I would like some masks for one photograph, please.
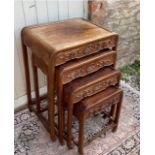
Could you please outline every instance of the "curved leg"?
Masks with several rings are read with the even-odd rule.
[[[83,149],[84,139],[84,117],[82,116],[79,120],[79,141],[78,146],[79,144],[78,149],[78,151],[80,155],[84,154],[83,153]]]

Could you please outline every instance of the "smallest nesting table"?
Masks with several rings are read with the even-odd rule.
[[[95,95],[89,97],[83,100],[79,103],[76,103],[74,107],[74,115],[78,118],[79,122],[79,133],[78,146],[78,150],[80,154],[83,154],[84,138],[84,123],[87,118],[93,114],[99,111],[103,111],[106,106],[110,106],[112,105],[116,107],[116,113],[113,112],[106,120],[106,124],[109,124],[102,129],[99,134],[103,133],[107,131],[111,128],[112,128],[112,131],[115,132],[118,126],[119,117],[121,108],[122,101],[122,97],[123,93],[122,90],[116,87],[110,87],[105,90]]]
[[[68,20],[60,21],[51,23],[31,26],[23,28],[22,33],[22,42],[24,61],[26,80],[26,84],[28,100],[28,106],[31,111],[32,109],[32,104],[36,102],[37,108],[36,113],[49,131],[53,141],[55,138],[55,132],[54,127],[55,129],[54,118],[54,104],[55,80],[55,68],[70,61],[91,55],[101,50],[109,48],[111,50],[115,51],[117,45],[118,35],[115,33],[102,28],[95,25],[84,19],[70,19]],[[45,122],[41,116],[40,101],[45,96],[39,96],[39,89],[37,73],[37,68],[41,69],[41,70],[47,77],[48,104],[48,121]],[[34,83],[36,97],[34,101],[31,96],[31,86],[28,57],[27,46],[32,50],[32,54],[34,74]]]

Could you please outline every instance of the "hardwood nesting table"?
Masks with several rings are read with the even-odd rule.
[[[66,63],[69,61],[79,59],[96,53],[104,49],[109,49],[115,51],[117,45],[118,35],[115,33],[102,28],[95,25],[84,19],[70,19],[61,21],[45,24],[30,26],[23,28],[22,33],[22,41],[24,61],[26,80],[26,84],[28,100],[28,106],[31,111],[32,109],[32,105],[34,101],[31,96],[31,85],[30,78],[28,57],[27,46],[32,49],[32,56],[34,76],[34,82],[36,98],[35,97],[35,102],[37,105],[37,109],[36,113],[42,121],[42,117],[40,117],[41,110],[40,107],[40,100],[45,96],[39,96],[37,70],[37,66],[47,77],[48,104],[48,122],[43,124],[49,129],[51,140],[55,141],[55,135],[54,112],[54,94],[56,87],[55,81],[56,81],[55,71],[56,67]],[[62,118],[61,113],[59,113],[59,118]],[[60,104],[58,110],[61,110]]]
[[[66,105],[68,114],[67,123],[67,142],[68,148],[72,148],[72,142],[71,144],[72,138],[72,118],[74,106],[77,103],[81,101],[82,102],[83,100],[95,95],[100,92],[112,86],[117,86],[119,85],[120,77],[120,72],[109,67],[105,68],[104,68],[96,72],[82,78],[75,80],[64,86],[64,92],[63,90],[64,95],[63,100],[64,101],[63,104]],[[97,101],[96,99],[96,102],[92,102],[93,106]],[[91,103],[91,102],[89,103],[90,105]],[[99,101],[99,98],[98,99]],[[80,114],[80,111],[79,112]]]

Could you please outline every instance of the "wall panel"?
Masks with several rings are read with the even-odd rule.
[[[87,17],[87,11],[86,13],[87,7],[87,0],[15,0],[14,11],[15,9],[14,16],[15,23],[14,28],[15,39],[14,58],[15,62],[14,66],[15,70],[14,75],[15,73],[15,82],[14,80],[15,86],[15,100],[17,100],[23,96],[26,95],[25,86],[25,79],[24,70],[23,59],[21,41],[21,31],[23,27],[36,24],[42,23],[46,23],[63,19],[66,19],[76,17]],[[40,70],[39,71],[39,81],[40,87],[42,87],[46,85],[46,78]],[[30,64],[30,71],[32,74],[31,62]],[[31,74],[31,80],[33,84],[33,77]],[[29,52],[31,53],[30,49],[28,48]],[[30,54],[29,58],[29,60],[31,56]],[[17,103],[19,102],[15,102],[15,104]]]

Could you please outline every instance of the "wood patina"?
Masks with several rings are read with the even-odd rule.
[[[80,77],[83,77],[95,72],[104,67],[110,66],[114,68],[116,60],[116,51],[118,39],[118,35],[117,34],[106,29],[98,26],[84,19],[70,19],[61,21],[25,27],[22,31],[22,41],[24,62],[26,79],[26,85],[28,100],[28,106],[31,111],[32,109],[32,105],[35,101],[37,108],[36,113],[50,132],[51,140],[55,140],[54,108],[55,103],[54,100],[54,95],[57,89],[58,95],[58,102],[59,124],[59,137],[60,143],[63,143],[62,132],[63,127],[61,126],[63,119],[62,106],[63,85],[64,85]],[[41,69],[41,71],[45,74],[47,78],[48,104],[48,121],[44,121],[41,116],[40,100],[47,96],[39,96],[39,88],[38,81],[37,68]],[[31,94],[31,84],[30,77],[28,56],[27,47],[29,47],[32,51],[32,59],[34,78],[35,93],[36,97],[35,99],[32,99]],[[112,83],[115,79],[115,83],[118,83],[119,79],[117,80],[113,77],[108,83]],[[78,92],[75,96],[78,97]],[[77,102],[82,99],[81,97]],[[73,113],[69,110],[71,112],[69,115]]]

